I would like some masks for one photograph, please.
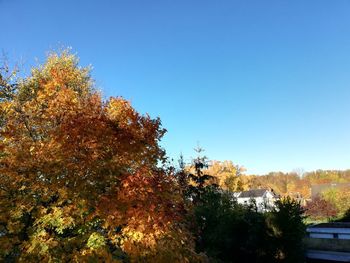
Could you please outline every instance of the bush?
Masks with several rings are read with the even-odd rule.
[[[338,222],[349,222],[350,224],[350,209],[348,209],[344,214],[344,215],[340,220],[339,218]]]
[[[194,215],[197,225],[196,234],[197,238],[196,247],[198,252],[205,252],[210,258],[212,262],[273,262],[275,253],[270,241],[271,237],[271,232],[266,224],[265,215],[257,212],[250,207],[239,205],[232,197],[229,193],[219,191],[214,188],[208,188],[206,192],[202,197],[202,202],[194,208]]]
[[[194,208],[194,215],[197,225],[196,234],[196,246],[197,252],[202,252],[206,253],[212,262],[289,262],[293,263],[304,262],[304,254],[303,239],[305,235],[305,230],[303,210],[299,203],[289,198],[284,199],[276,203],[276,207],[273,211],[266,213],[259,213],[252,207],[239,205],[232,197],[229,193],[220,191],[212,188],[206,191],[202,198],[202,202]]]
[[[306,233],[306,227],[303,221],[304,217],[304,211],[299,202],[291,198],[288,197],[283,199],[276,202],[276,207],[269,215],[269,219],[270,225],[273,230],[274,234],[274,246],[278,251],[276,256],[279,258],[280,262],[289,262],[291,263],[304,262],[304,255],[305,253],[303,243],[303,239]]]

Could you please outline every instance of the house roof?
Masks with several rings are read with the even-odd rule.
[[[256,197],[260,197],[264,196],[264,195],[267,190],[265,189],[254,189],[252,190],[244,191],[238,196],[242,198]]]
[[[251,190],[239,192],[235,192],[233,195],[237,198],[251,198],[262,197],[264,196],[266,192],[270,192],[275,196],[276,196],[274,192],[267,189],[253,189]]]

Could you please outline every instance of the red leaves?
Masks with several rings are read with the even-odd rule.
[[[331,218],[337,216],[337,211],[335,207],[329,202],[325,200],[318,196],[319,197],[314,198],[312,201],[308,202],[305,208],[306,212],[305,212],[307,216],[317,219]]]

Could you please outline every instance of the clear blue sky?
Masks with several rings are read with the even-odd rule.
[[[23,60],[27,67],[35,64],[35,58],[43,61],[46,51],[70,45],[81,59],[82,65],[92,64],[94,69],[92,74],[105,97],[121,95],[130,100],[138,111],[161,117],[164,126],[168,131],[162,143],[171,157],[177,157],[182,151],[188,161],[194,154],[193,149],[199,140],[210,159],[231,160],[246,167],[249,173],[263,173],[274,170],[290,171],[296,168],[312,169],[343,169],[350,167],[350,0],[281,0],[219,1],[195,0],[123,1],[55,0],[0,0],[0,15],[1,19],[0,48],[7,52],[11,60]]]

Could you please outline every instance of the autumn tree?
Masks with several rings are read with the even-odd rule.
[[[328,201],[319,196],[316,196],[312,201],[308,202],[305,208],[307,216],[314,220],[323,220],[327,219],[328,220],[337,216],[338,212],[335,206]]]
[[[249,189],[249,179],[244,173],[246,169],[242,166],[236,165],[231,161],[222,161],[224,162],[216,161],[211,161],[208,167],[204,172],[214,177],[219,187],[226,190],[235,191],[243,191]]]
[[[331,204],[338,212],[339,216],[343,216],[350,208],[350,190],[346,186],[342,188],[335,189],[331,188],[326,190],[321,194],[322,199],[323,199]]]
[[[161,168],[165,158],[165,152],[158,144],[165,132],[159,119],[141,115],[133,109],[129,102],[120,97],[112,98],[104,102],[96,90],[88,68],[79,66],[77,58],[66,50],[60,54],[50,54],[44,64],[34,68],[29,76],[12,83],[4,74],[0,74],[0,112],[1,116],[0,133],[0,260],[34,262],[45,261],[85,261],[94,259],[108,262],[128,259],[132,261],[153,262],[155,258],[160,262],[170,258],[174,262],[197,261],[197,256],[193,251],[192,239],[182,222],[183,199],[171,171]]]

